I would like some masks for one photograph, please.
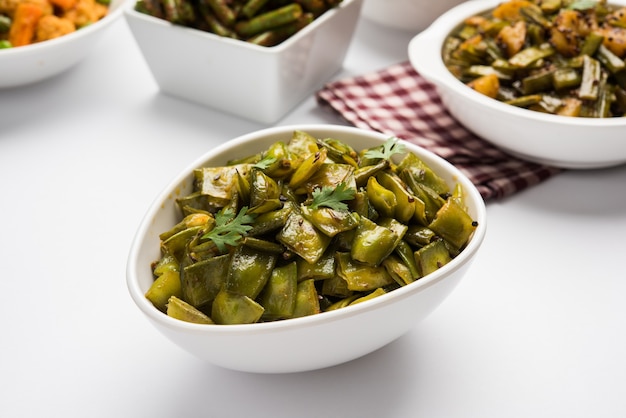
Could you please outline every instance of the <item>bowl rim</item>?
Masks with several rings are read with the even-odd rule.
[[[56,38],[23,46],[4,49],[0,52],[0,61],[14,57],[18,57],[37,53],[41,50],[50,49],[61,46],[65,44],[71,43],[99,31],[112,23],[122,16],[124,10],[127,3],[135,0],[112,0],[109,6],[109,12],[101,19],[96,22],[83,27],[76,31]]]
[[[487,12],[505,0],[471,0],[460,4],[450,9],[435,20],[428,28],[411,39],[408,48],[409,59],[414,69],[429,81],[438,86],[443,87],[470,100],[497,112],[503,112],[519,118],[560,125],[591,128],[609,126],[617,127],[626,126],[626,117],[596,118],[570,117],[543,113],[506,104],[495,99],[490,98],[472,89],[452,75],[443,62],[441,51],[446,37],[466,18],[472,15]],[[609,4],[621,6],[626,6],[626,0],[610,0]]]
[[[140,288],[137,272],[142,267],[138,265],[138,257],[142,244],[154,217],[160,209],[163,202],[189,177],[192,170],[203,165],[206,160],[215,158],[227,150],[270,136],[287,135],[296,130],[311,132],[321,131],[366,136],[382,142],[390,136],[382,133],[349,126],[326,124],[300,124],[266,128],[233,138],[206,152],[178,173],[157,196],[150,205],[140,224],[130,248],[126,270],[126,284],[132,299],[142,312],[152,321],[167,328],[196,334],[219,335],[267,333],[284,331],[285,329],[315,327],[361,314],[365,312],[379,309],[436,284],[447,276],[460,269],[470,262],[483,242],[486,230],[486,207],[480,193],[468,178],[457,168],[444,159],[425,149],[412,143],[406,142],[407,149],[436,162],[458,182],[463,186],[464,193],[475,203],[478,226],[468,244],[458,256],[438,270],[408,285],[388,293],[355,305],[336,310],[303,317],[262,323],[210,326],[185,322],[169,317],[157,309],[145,298],[144,293]]]
[[[284,50],[289,48],[300,39],[308,36],[310,32],[315,31],[318,27],[323,25],[337,14],[356,3],[361,3],[365,0],[344,0],[336,6],[325,12],[308,25],[284,41],[277,45],[268,47],[254,44],[247,42],[218,35],[214,33],[186,26],[174,24],[164,19],[158,18],[135,10],[135,5],[138,0],[126,0],[127,3],[124,8],[124,14],[127,19],[136,19],[159,26],[191,35],[225,43],[234,47],[239,47],[260,53],[275,54],[279,54]]]

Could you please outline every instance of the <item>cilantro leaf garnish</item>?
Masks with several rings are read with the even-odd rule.
[[[321,188],[317,188],[312,192],[313,200],[310,206],[311,209],[317,209],[320,207],[326,207],[337,210],[347,210],[348,208],[347,204],[342,201],[347,200],[352,200],[355,196],[355,190],[346,186],[346,184],[342,182],[335,188],[329,186],[325,186]]]
[[[594,8],[597,4],[597,0],[575,0],[575,1],[571,3],[568,7],[568,9],[573,10],[585,10]]]
[[[253,227],[249,224],[253,222],[254,216],[247,214],[248,207],[244,206],[236,216],[230,207],[215,214],[215,225],[213,229],[201,236],[204,239],[208,239],[212,240],[221,252],[226,252],[226,245],[236,246],[244,235]]]
[[[395,137],[390,137],[382,146],[377,148],[368,150],[364,155],[365,157],[374,159],[379,158],[384,159],[388,159],[395,154],[400,154],[405,152],[405,145],[399,142],[399,139]]]
[[[275,162],[276,162],[276,157],[267,156],[265,157],[255,164],[252,166],[259,169],[264,170],[268,168]]]

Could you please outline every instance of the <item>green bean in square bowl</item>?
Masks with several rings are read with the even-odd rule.
[[[358,20],[363,0],[349,0],[284,2],[271,0],[266,2],[245,1],[222,2],[206,0],[195,2],[174,2],[181,10],[166,7],[160,0],[141,0],[125,10],[126,19],[153,76],[162,92],[212,108],[264,124],[271,125],[319,88],[341,69]],[[257,4],[263,7],[247,7]]]
[[[375,351],[409,331],[444,301],[465,275],[481,246],[486,230],[485,205],[475,186],[456,168],[443,159],[415,145],[375,132],[352,127],[312,124],[268,128],[233,139],[204,154],[182,171],[155,199],[141,223],[130,250],[127,268],[127,285],[132,299],[148,320],[172,342],[201,359],[226,368],[256,373],[286,373],[319,369],[344,363]]]
[[[626,164],[626,117],[626,1],[582,0],[474,0],[459,5],[440,16],[429,28],[415,37],[409,44],[410,61],[417,72],[436,86],[444,105],[455,118],[478,135],[511,154],[530,161],[568,169],[592,169]]]

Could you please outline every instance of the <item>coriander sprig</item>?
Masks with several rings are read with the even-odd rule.
[[[275,157],[271,156],[266,156],[255,164],[253,166],[254,168],[258,168],[259,169],[264,170],[270,167],[277,160]]]
[[[390,137],[382,146],[366,151],[364,155],[365,157],[375,159],[379,158],[388,160],[392,155],[398,154],[405,153],[405,145],[399,142],[400,140],[396,137]]]
[[[250,224],[254,221],[254,216],[247,213],[248,207],[244,205],[236,216],[230,207],[215,214],[215,225],[213,229],[201,236],[204,239],[208,239],[212,240],[221,252],[226,252],[226,245],[236,246],[242,238],[252,227]]]
[[[347,204],[342,201],[347,200],[352,200],[355,196],[355,191],[353,188],[349,188],[343,181],[335,188],[328,186],[314,189],[312,193],[313,200],[310,206],[311,209],[317,209],[320,207],[326,207],[337,210],[347,210],[348,208]]]

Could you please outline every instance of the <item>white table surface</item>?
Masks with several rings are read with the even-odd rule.
[[[171,178],[199,155],[222,141],[265,127],[163,95],[158,90],[123,19],[115,23],[87,59],[63,75],[40,84],[0,91],[0,342],[0,417],[442,417],[586,417],[626,417],[626,166],[604,170],[568,172],[510,198],[488,203],[488,232],[482,250],[463,282],[438,310],[404,336],[375,353],[335,368],[297,374],[263,375],[235,372],[198,361],[156,332],[133,304],[125,287],[125,264],[131,240],[150,202]],[[362,20],[339,78],[377,70],[405,59],[410,33],[398,32]],[[343,122],[308,99],[277,124]]]

